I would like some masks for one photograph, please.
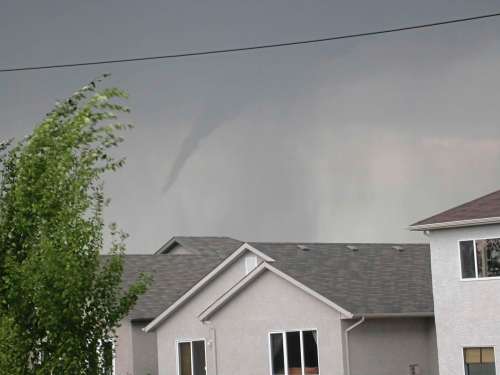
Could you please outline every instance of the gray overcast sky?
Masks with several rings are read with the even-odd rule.
[[[55,100],[63,98],[102,72],[112,72],[111,83],[129,91],[135,127],[120,151],[129,158],[125,168],[105,181],[113,203],[108,215],[130,233],[129,252],[150,253],[173,235],[228,235],[244,240],[295,241],[426,241],[424,236],[406,231],[404,226],[440,210],[500,188],[500,132],[499,128],[500,70],[500,18],[369,38],[230,55],[60,70],[0,74],[0,137],[23,137],[51,108]],[[189,0],[45,1],[0,0],[0,67],[72,62],[93,59],[131,57],[320,37],[476,15],[500,10],[500,0],[310,0],[228,0],[194,1]]]

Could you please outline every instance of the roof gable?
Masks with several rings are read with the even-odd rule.
[[[156,320],[156,324],[167,318],[215,277],[246,251],[253,252],[280,272],[355,315],[428,315],[433,313],[433,306],[430,265],[430,253],[428,244],[359,244],[325,243],[274,243],[256,242],[242,245],[232,250],[214,251],[201,250],[201,254],[190,254],[176,255],[172,253],[152,255],[127,255],[125,259],[124,280],[125,287],[135,280],[140,272],[152,272],[154,277],[154,283],[145,295],[141,296],[129,316],[133,320]]]
[[[500,190],[499,190],[447,210],[415,223],[408,228],[414,230],[422,230],[475,225],[496,223],[500,222]]]
[[[266,262],[272,262],[275,260],[263,253],[247,243],[244,243],[228,257],[221,262],[207,274],[190,288],[160,314],[149,324],[145,328],[146,332],[153,330],[199,292],[209,283],[232,264],[242,255],[247,252],[251,252],[253,253]]]
[[[340,313],[347,318],[352,318],[353,314],[316,292],[312,289],[301,283],[267,263],[264,262],[256,268],[220,297],[211,304],[202,312],[198,316],[201,321],[205,321],[208,319],[230,301],[234,297],[237,295],[248,286],[264,272],[267,271],[271,272],[281,278],[285,280],[296,287],[327,305]]]

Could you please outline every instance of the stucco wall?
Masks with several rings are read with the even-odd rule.
[[[133,375],[158,375],[157,350],[157,340],[155,332],[144,333],[143,328],[150,322],[134,322],[132,325],[133,351],[133,368],[134,370]]]
[[[440,375],[455,375],[464,374],[463,355],[463,347],[472,346],[496,346],[496,362],[497,374],[500,369],[500,280],[487,279],[462,281],[458,244],[458,240],[481,238],[491,238],[500,237],[500,225],[476,226],[475,227],[441,230],[430,232],[433,285],[439,366]]]
[[[244,255],[227,268],[224,272],[203,288],[202,292],[195,296],[170,317],[156,329],[158,350],[158,361],[159,375],[176,375],[176,339],[187,340],[200,339],[204,338],[208,341],[211,336],[209,325],[200,323],[198,316],[212,301],[226,291],[245,276],[245,265],[244,261],[245,255]],[[214,354],[213,346],[206,345],[206,350],[208,375],[216,375],[213,371],[214,365]]]
[[[133,375],[133,360],[132,337],[132,327],[131,323],[128,319],[124,319],[121,323],[120,327],[116,330],[117,338],[115,353],[115,371],[116,375]]]
[[[157,352],[157,345],[156,332],[146,333],[142,331],[148,322],[130,322],[127,318],[121,322],[121,326],[117,330],[117,339],[115,357],[115,375],[158,375]]]
[[[340,314],[331,308],[271,272],[267,271],[219,311],[211,318],[216,334],[217,362],[218,371],[216,375],[253,375],[260,374],[264,375],[270,373],[269,350],[269,332],[274,331],[307,329],[316,329],[318,333],[318,351],[320,370],[323,375],[339,375],[343,373],[342,348]]]
[[[422,375],[437,375],[437,351],[433,318],[386,318],[384,319],[369,319],[351,331],[349,335],[349,343],[351,370],[351,375],[402,375],[409,374],[409,364],[418,364]],[[342,321],[343,330],[356,322],[356,320]]]

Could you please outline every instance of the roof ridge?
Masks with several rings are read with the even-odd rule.
[[[239,240],[229,236],[225,236],[207,235],[175,235],[171,237],[174,238],[220,238],[229,239],[242,242],[242,241]]]
[[[350,244],[363,245],[429,245],[429,243],[423,242],[344,242],[346,241],[338,242],[298,242],[276,241],[261,241],[257,242],[247,242],[253,244],[270,244],[287,245],[285,244],[292,245],[346,245]]]

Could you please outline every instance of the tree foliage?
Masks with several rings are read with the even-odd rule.
[[[118,102],[126,98],[126,93],[116,88],[99,89],[101,78],[90,83],[56,106],[34,130],[31,134],[15,145],[11,142],[1,143],[0,176],[0,373],[14,375],[107,374],[110,356],[103,354],[113,340],[114,330],[133,306],[140,294],[144,293],[150,281],[146,274],[125,290],[121,286],[126,235],[114,225],[110,226],[109,256],[100,256],[105,244],[106,229],[102,212],[109,202],[103,194],[103,174],[121,167],[125,160],[113,157],[112,150],[123,140],[119,134],[130,126],[117,121],[118,114],[130,111]]]

